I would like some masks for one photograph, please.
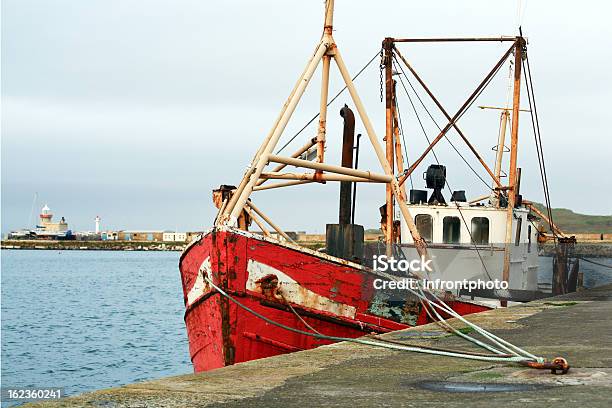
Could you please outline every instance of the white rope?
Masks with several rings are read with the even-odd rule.
[[[435,310],[435,308],[439,309],[456,317],[459,317],[459,320],[463,322],[472,328],[481,335],[494,343],[508,352],[517,356],[521,355],[507,347],[489,336],[488,332],[476,325],[466,320],[458,314],[443,301],[433,293],[429,292],[440,304],[430,301],[424,294],[419,285],[420,294],[414,292],[415,295],[424,300],[434,307],[431,309],[436,316],[440,321],[446,321]],[[504,354],[504,353],[485,343],[480,342],[480,341],[457,330],[455,331],[458,335],[473,343],[497,353],[498,354]],[[538,359],[534,355],[529,357]],[[407,290],[411,291],[413,290],[409,289]]]
[[[427,349],[417,347],[396,345],[396,344],[378,342],[360,339],[332,336],[307,332],[287,326],[281,323],[274,321],[244,305],[217,286],[207,275],[203,278],[216,290],[223,296],[241,308],[261,319],[271,324],[289,331],[317,338],[335,341],[344,341],[377,347],[401,351],[406,351],[443,356],[482,361],[497,362],[512,362],[517,363],[534,361],[533,359],[519,356],[511,357],[481,356],[449,351]]]
[[[431,302],[424,294],[420,285],[418,285],[420,293],[413,290],[409,287],[406,287],[406,290],[434,307],[443,311],[458,319],[472,328],[481,335],[505,350],[517,356],[521,354],[531,359],[534,359],[539,362],[544,361],[544,359],[536,356],[496,336],[482,328],[470,322],[457,313],[440,298],[430,291],[428,291],[434,298],[438,302]],[[458,335],[471,342],[482,347],[499,354],[504,354],[498,350],[489,348],[492,346],[487,345],[472,337],[464,334],[457,330],[455,331]],[[418,278],[417,282],[424,280],[417,274],[412,274]],[[445,321],[437,312],[436,314],[441,321]],[[392,275],[387,275],[390,277],[400,279]]]
[[[497,349],[470,336],[467,335],[456,329],[451,325],[446,322],[444,318],[438,313],[435,307],[432,307],[430,310],[432,311],[440,322],[444,322],[447,326],[451,328],[455,334],[481,347],[491,351],[498,354],[505,354]],[[424,307],[428,307],[425,305],[431,304],[432,306],[436,306],[436,304],[429,301],[430,300],[424,299],[426,300],[422,302]],[[423,298],[425,298],[424,293],[420,289],[421,294],[423,294]],[[509,352],[517,356],[519,355],[513,352]]]
[[[406,289],[421,299],[426,301],[433,306],[447,313],[463,322],[472,328],[484,337],[488,339],[512,354],[518,355],[517,352],[538,361],[542,361],[544,360],[496,336],[482,328],[470,322],[457,313],[440,298],[430,291],[428,291],[439,303],[429,301],[423,292],[419,284],[419,288],[420,294],[408,287]],[[479,345],[479,341],[470,336],[465,336],[463,336],[467,340]],[[445,320],[442,318],[436,312],[436,314],[440,320]],[[517,351],[513,351],[507,347],[513,348]],[[422,280],[419,275],[414,275],[418,278]],[[489,347],[481,345],[481,347],[487,348]],[[498,351],[499,355],[503,353]]]
[[[440,302],[440,304],[429,302],[434,306],[442,309],[449,314],[470,326],[480,334],[487,338],[511,353],[516,355],[517,353],[507,348],[509,347],[514,348],[517,352],[537,361],[544,361],[544,359],[536,356],[526,351],[521,348],[506,341],[498,337],[464,318],[456,312],[442,300],[434,294],[430,292],[433,297]]]

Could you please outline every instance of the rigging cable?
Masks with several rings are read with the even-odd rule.
[[[612,269],[612,265],[608,265],[594,261],[578,256],[577,258],[587,262],[590,263],[603,267]]]
[[[394,98],[395,102],[395,108],[397,112],[397,113],[399,132],[401,136],[402,140],[404,153],[406,158],[406,164],[407,168],[410,167],[410,162],[408,156],[408,152],[407,148],[406,141],[403,129],[403,125],[399,109],[399,104],[397,99],[396,97]],[[409,176],[410,180],[411,188],[414,189],[414,186],[412,174]]]
[[[312,117],[300,130],[291,137],[289,141],[284,144],[276,153],[277,155],[280,153],[291,143],[315,120],[320,116],[320,112]],[[362,69],[358,71],[356,75],[352,77],[352,81],[355,81],[364,70],[381,54],[378,50],[375,55],[365,64]],[[347,88],[346,84],[327,104],[328,108]]]
[[[531,120],[533,129],[536,148],[544,195],[546,208],[550,222],[550,228],[554,238],[555,245],[556,247],[557,235],[553,226],[554,224],[551,205],[549,189],[542,142],[536,103],[535,102],[535,95],[533,87],[531,72],[527,53],[525,53],[525,61],[521,61],[526,75],[526,85],[530,111]],[[527,69],[525,71],[525,65]]]
[[[467,222],[459,205],[456,201],[455,205],[470,236],[470,241],[476,251],[487,277],[492,281],[493,280],[486,266],[476,243],[473,238],[472,232],[467,223]],[[427,141],[431,144],[420,118],[408,91],[404,84],[400,76],[399,75],[400,82],[406,93],[413,108],[415,114]],[[400,69],[411,86],[417,97],[425,107],[422,101],[412,86],[401,66]],[[474,172],[485,184],[490,190],[491,188],[475,171],[469,164],[468,165]],[[465,162],[465,159],[457,150],[447,137],[446,139],[460,156]],[[445,181],[446,186],[452,195],[452,189],[447,179]],[[437,163],[440,164],[440,163],[432,147],[432,153],[434,156]],[[441,130],[434,118],[430,115],[430,117],[437,127]],[[400,65],[396,59],[394,64]],[[399,110],[398,112],[398,118],[399,116]]]
[[[397,59],[394,54],[395,62],[401,71],[417,98],[428,115],[440,132],[442,129],[432,115],[420,97]],[[464,162],[470,169],[489,189],[493,190],[490,186],[481,176],[469,163],[465,157],[460,152],[448,137],[446,133],[444,136],[447,141]],[[422,130],[429,144],[431,144],[429,138],[426,134],[425,130],[417,113],[416,109],[407,89],[402,80],[400,74],[399,78],[402,86],[407,95],[420,124]],[[435,158],[435,153],[432,147],[432,152]],[[456,123],[462,115],[457,118]]]

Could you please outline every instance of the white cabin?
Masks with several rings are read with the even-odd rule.
[[[434,270],[429,279],[456,280],[502,280],[506,231],[507,209],[490,206],[469,204],[464,202],[452,202],[447,205],[410,204],[409,209],[418,231],[428,244],[428,252],[433,260]],[[529,210],[522,207],[514,208],[514,218],[512,226],[512,242],[508,243],[510,247],[510,270],[509,289],[534,291],[538,289],[537,226],[528,218]],[[414,241],[406,224],[402,219],[401,239],[402,247],[406,257],[416,256],[416,251],[412,245]]]

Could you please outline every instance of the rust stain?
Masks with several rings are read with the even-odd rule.
[[[279,300],[282,298],[278,292],[278,277],[273,274],[268,274],[255,282],[263,295],[268,299],[274,299]]]

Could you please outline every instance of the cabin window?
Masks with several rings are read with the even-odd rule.
[[[458,217],[448,216],[443,218],[443,242],[446,243],[455,244],[460,242],[460,225],[461,227],[460,221]]]
[[[531,253],[532,235],[532,229],[530,224],[528,227],[528,248],[527,246],[528,253]]]
[[[419,233],[423,239],[427,242],[432,242],[433,232],[433,223],[431,215],[425,214],[418,214],[415,218],[416,227]]]
[[[473,243],[479,245],[489,245],[489,219],[485,217],[474,217],[471,221],[471,231]]]
[[[518,218],[517,220],[517,224],[515,240],[515,246],[519,246],[520,244],[521,233],[522,225],[522,218]]]

